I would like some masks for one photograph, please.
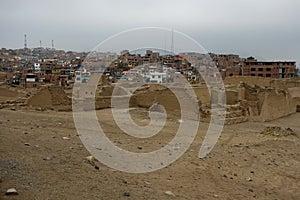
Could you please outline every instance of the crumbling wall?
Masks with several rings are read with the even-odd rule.
[[[246,118],[251,121],[268,121],[272,120],[289,115],[297,111],[297,105],[300,105],[300,87],[297,87],[289,89],[279,89],[268,86],[269,87],[261,87],[255,84],[251,86],[246,83],[241,82],[236,89],[238,93],[238,103],[231,102],[229,96],[229,103],[226,105],[235,105],[239,110],[237,113],[241,114],[238,116],[231,116],[232,109],[227,109],[228,114],[226,116],[226,120],[230,123],[238,123]],[[236,114],[236,111],[232,112]],[[229,92],[226,93],[230,94]]]
[[[224,84],[227,85],[237,85],[242,82],[247,84],[248,85],[252,86],[257,85],[261,87],[272,87],[278,89],[286,89],[294,87],[300,87],[300,80],[299,78],[279,79],[268,78],[264,77],[250,76],[234,76],[232,77],[226,77],[224,80]]]
[[[271,86],[278,89],[285,89],[297,87],[300,87],[300,80],[295,78],[291,78],[293,79],[272,79],[270,83]]]
[[[210,104],[210,98],[211,100],[210,95],[208,89],[206,86],[197,86],[193,88],[196,95],[199,100],[203,105],[207,105]]]
[[[241,83],[239,86],[239,92],[243,94],[239,95],[241,101],[241,105],[247,109],[247,113],[249,120],[258,121],[267,121],[279,118],[296,112],[295,100],[293,99],[288,90],[279,89],[275,88],[267,87],[263,88],[256,85],[254,86],[247,85],[246,83]]]
[[[241,83],[242,82],[246,83],[248,85],[255,86],[253,85],[258,85],[262,87],[269,86],[270,86],[271,83],[270,83],[272,79],[271,78],[267,78],[254,76],[235,76],[231,77],[226,77],[223,82],[224,82],[224,85],[237,85]]]
[[[226,97],[227,101],[226,114],[226,124],[230,124],[241,123],[249,120],[252,121],[267,121],[286,116],[300,110],[300,87],[296,87],[287,89],[279,89],[268,86],[264,87],[258,86],[256,83],[252,85],[242,82],[237,85],[226,86]],[[153,104],[161,104],[166,110],[168,114],[180,116],[180,106],[177,98],[172,91],[161,85],[151,84],[149,85],[144,85],[136,90],[131,97],[130,104],[131,107],[141,107],[149,109]],[[209,122],[211,118],[211,96],[217,95],[212,88],[211,95],[206,86],[195,85],[193,88],[197,96],[201,122],[202,121]],[[111,101],[110,96],[114,87],[110,86],[104,86],[99,89],[96,94],[96,109],[108,108],[111,107]],[[178,90],[182,90],[182,96],[178,98],[191,99],[184,91],[186,89],[178,87]],[[120,98],[125,95],[129,95],[121,89],[118,93],[120,94]]]
[[[293,106],[296,107],[296,112],[300,112],[300,86],[298,87],[296,87],[288,88],[288,91],[291,96],[293,100]]]
[[[178,101],[175,95],[171,90],[166,88],[166,87],[159,85],[150,84],[143,87],[137,90],[134,94],[131,101],[131,106],[136,107],[141,107],[149,109],[152,105],[158,103],[164,107],[167,113],[171,113],[174,115],[180,115],[180,106]]]
[[[285,116],[289,115],[296,112],[296,107],[294,106],[292,98],[286,90],[275,90],[277,89],[269,91],[264,91],[264,99],[259,117],[259,121],[267,121],[276,119]]]
[[[8,87],[5,85],[1,86],[0,87],[0,109],[4,108],[9,107],[12,109],[16,109],[26,105],[25,102],[27,99],[29,94],[25,91],[24,91],[22,87],[21,91],[18,87]]]

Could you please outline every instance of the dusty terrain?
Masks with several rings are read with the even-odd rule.
[[[204,159],[198,159],[198,153],[209,124],[201,121],[197,136],[192,145],[182,157],[169,166],[158,171],[142,174],[134,174],[117,171],[106,166],[96,161],[90,162],[85,159],[90,154],[83,145],[75,129],[72,112],[68,111],[70,105],[64,103],[66,98],[57,98],[46,90],[38,93],[25,104],[22,98],[29,97],[28,93],[21,93],[13,88],[8,89],[3,87],[0,91],[0,99],[3,103],[0,112],[0,199],[146,199],[300,199],[300,137],[299,112],[274,120],[266,122],[256,122],[250,121],[225,126],[221,136],[212,152]],[[169,115],[164,129],[158,134],[148,139],[137,139],[124,134],[116,125],[112,119],[110,108],[97,110],[97,115],[104,131],[114,144],[124,149],[135,152],[149,152],[160,148],[169,142],[174,136],[179,124],[177,115]],[[148,121],[147,108],[138,108],[131,111],[131,115],[136,122],[141,125],[146,125]],[[4,193],[10,188],[15,188],[19,194],[9,196]]]
[[[188,152],[171,166],[155,172],[144,174],[132,174],[115,171],[97,162],[100,169],[96,169],[84,159],[89,153],[83,146],[75,130],[71,113],[48,111],[41,112],[33,111],[13,111],[4,108],[0,112],[1,131],[0,150],[1,159],[0,164],[0,185],[1,199],[255,199],[299,199],[300,195],[300,143],[299,139],[300,133],[299,119],[300,112],[288,117],[265,123],[248,122],[236,125],[226,126],[219,141],[209,156],[204,159],[198,159],[197,156],[207,124],[202,123],[197,137]],[[175,120],[169,119],[165,133],[159,135],[146,142],[131,139],[112,125],[109,108],[97,112],[106,120],[101,122],[114,142],[122,147],[132,151],[146,151],[158,148],[172,136],[172,123],[176,124]],[[259,134],[265,127],[270,125],[289,127],[295,131],[297,135],[279,136]],[[6,189],[15,187],[19,194],[15,196],[5,196]],[[142,110],[132,113],[141,120],[144,115]],[[166,195],[164,191],[171,191],[175,196]],[[138,150],[137,146],[142,146],[143,150]],[[63,137],[70,137],[65,141]]]

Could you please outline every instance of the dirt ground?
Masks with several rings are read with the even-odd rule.
[[[37,111],[22,109],[14,111],[6,108],[0,110],[0,199],[120,199],[258,199],[300,199],[300,136],[299,113],[269,122],[248,122],[225,127],[217,144],[208,157],[201,159],[197,158],[208,124],[201,123],[196,139],[187,152],[178,160],[169,166],[158,171],[142,174],[133,174],[117,171],[107,167],[99,162],[95,162],[99,169],[97,169],[84,159],[90,155],[83,145],[76,132],[71,112]],[[128,150],[138,152],[145,152],[160,148],[172,138],[178,126],[178,119],[169,117],[165,128],[161,133],[148,140],[132,138],[119,130],[111,119],[111,109],[104,109],[96,112],[101,118],[101,124],[107,134],[116,145]],[[268,126],[279,126],[285,128],[290,128],[295,131],[295,135],[281,136],[259,134]],[[147,121],[146,110],[138,109],[132,112],[133,118],[141,124]],[[10,188],[16,188],[18,195],[14,196],[8,196],[4,193]],[[171,195],[164,192],[171,191]],[[66,136],[70,139],[62,139]]]

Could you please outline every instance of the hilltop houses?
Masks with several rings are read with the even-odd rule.
[[[167,83],[176,81],[180,75],[192,82],[202,82],[205,76],[205,80],[218,78],[218,76],[225,78],[233,76],[256,76],[270,78],[292,78],[296,76],[296,62],[292,61],[259,61],[252,57],[242,58],[238,55],[230,54],[216,54],[184,53],[177,55],[160,54],[151,50],[146,50],[144,54],[134,54],[127,50],[122,51],[120,55],[108,52],[90,52],[88,59],[85,60],[87,53],[67,52],[60,50],[49,50],[41,48],[31,49],[8,50],[3,48],[0,51],[0,81],[22,86],[26,88],[37,87],[44,84],[52,84],[62,86],[66,86],[75,83],[88,81],[91,74],[99,73],[103,75],[109,82],[113,83],[119,80],[125,81],[129,80],[156,83]]]

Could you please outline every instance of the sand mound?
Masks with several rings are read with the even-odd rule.
[[[37,92],[37,94],[32,96],[29,100],[28,99],[27,105],[34,107],[49,108],[51,108],[59,106],[69,106],[71,105],[71,101],[67,96],[61,87],[55,86],[48,86],[50,87],[46,87]]]
[[[265,128],[261,133],[261,134],[274,136],[278,137],[296,135],[295,131],[294,131],[290,128],[284,128],[286,129],[276,126],[269,126]]]
[[[49,106],[52,105],[51,96],[50,92],[49,92],[48,88],[44,88],[40,90],[37,94],[33,96],[29,99],[27,104],[30,106],[39,107]]]

